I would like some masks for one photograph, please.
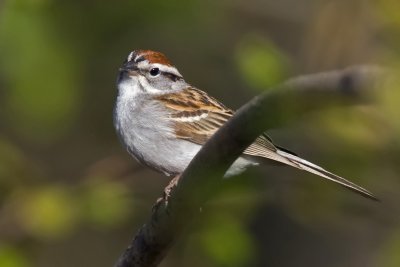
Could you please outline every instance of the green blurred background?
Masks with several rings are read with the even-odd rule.
[[[396,68],[400,58],[400,2],[396,0],[357,1],[297,0],[230,0],[110,1],[2,0],[0,4],[0,267],[112,266],[138,229],[148,218],[153,204],[162,192],[169,179],[137,164],[119,144],[112,125],[112,112],[116,91],[115,84],[117,69],[132,49],[142,48],[162,51],[173,61],[188,82],[211,93],[232,108],[237,108],[256,95],[288,77],[365,63],[376,63]],[[374,105],[330,110],[308,116],[284,128],[267,131],[276,142],[319,164],[368,188],[382,199],[383,203],[375,203],[311,175],[289,168],[272,166],[251,170],[226,182],[226,187],[203,208],[202,214],[166,257],[161,266],[281,266],[324,266],[328,267],[373,266],[391,267],[400,266],[400,156],[400,88],[380,88]]]

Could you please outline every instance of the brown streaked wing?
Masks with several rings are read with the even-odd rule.
[[[178,138],[184,139],[201,145],[205,143],[233,114],[232,110],[228,109],[222,104],[202,91],[194,88],[187,88],[187,89],[174,93],[158,96],[157,99],[163,102],[165,106],[169,111],[169,119],[175,123],[175,132]]]
[[[193,88],[188,88],[179,92],[158,96],[157,99],[163,102],[170,112],[169,117],[175,124],[175,132],[178,138],[184,139],[198,144],[202,145],[235,113],[217,100],[200,90]],[[255,139],[257,140],[243,152],[248,155],[264,157],[269,155],[268,150],[274,152],[277,150],[269,137],[264,134]]]

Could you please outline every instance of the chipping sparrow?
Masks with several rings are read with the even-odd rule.
[[[130,53],[120,69],[117,82],[118,94],[114,114],[114,124],[120,138],[130,154],[140,162],[145,165],[169,176],[182,173],[205,142],[232,116],[234,112],[206,93],[193,87],[185,81],[180,73],[162,53],[148,50],[135,50]],[[376,199],[369,191],[351,182],[299,157],[292,153],[273,144],[271,139],[264,133],[257,138],[232,165],[224,176],[231,176],[241,172],[251,165],[257,165],[266,159],[280,162],[299,169],[304,170],[340,184],[369,198]]]

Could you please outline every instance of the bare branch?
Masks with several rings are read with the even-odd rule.
[[[201,207],[221,184],[221,178],[229,167],[254,140],[258,136],[267,129],[278,126],[298,118],[307,112],[319,110],[335,106],[361,104],[370,99],[370,92],[378,87],[385,77],[386,72],[380,68],[369,66],[365,67],[354,67],[339,71],[335,71],[303,76],[290,80],[255,98],[242,107],[203,147],[180,177],[175,178],[167,189],[165,195],[155,206],[150,220],[139,230],[132,242],[117,262],[115,267],[146,267],[157,266],[186,226],[196,215]]]

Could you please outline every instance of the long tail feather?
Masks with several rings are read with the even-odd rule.
[[[284,158],[279,157],[279,159],[274,159],[279,161],[298,168],[304,170],[322,177],[337,183],[351,190],[360,194],[365,197],[372,199],[376,201],[380,200],[370,192],[364,188],[353,183],[349,181],[344,178],[330,172],[320,167],[297,156],[282,150],[277,150],[276,153]],[[288,161],[292,164],[288,164],[287,162]]]

